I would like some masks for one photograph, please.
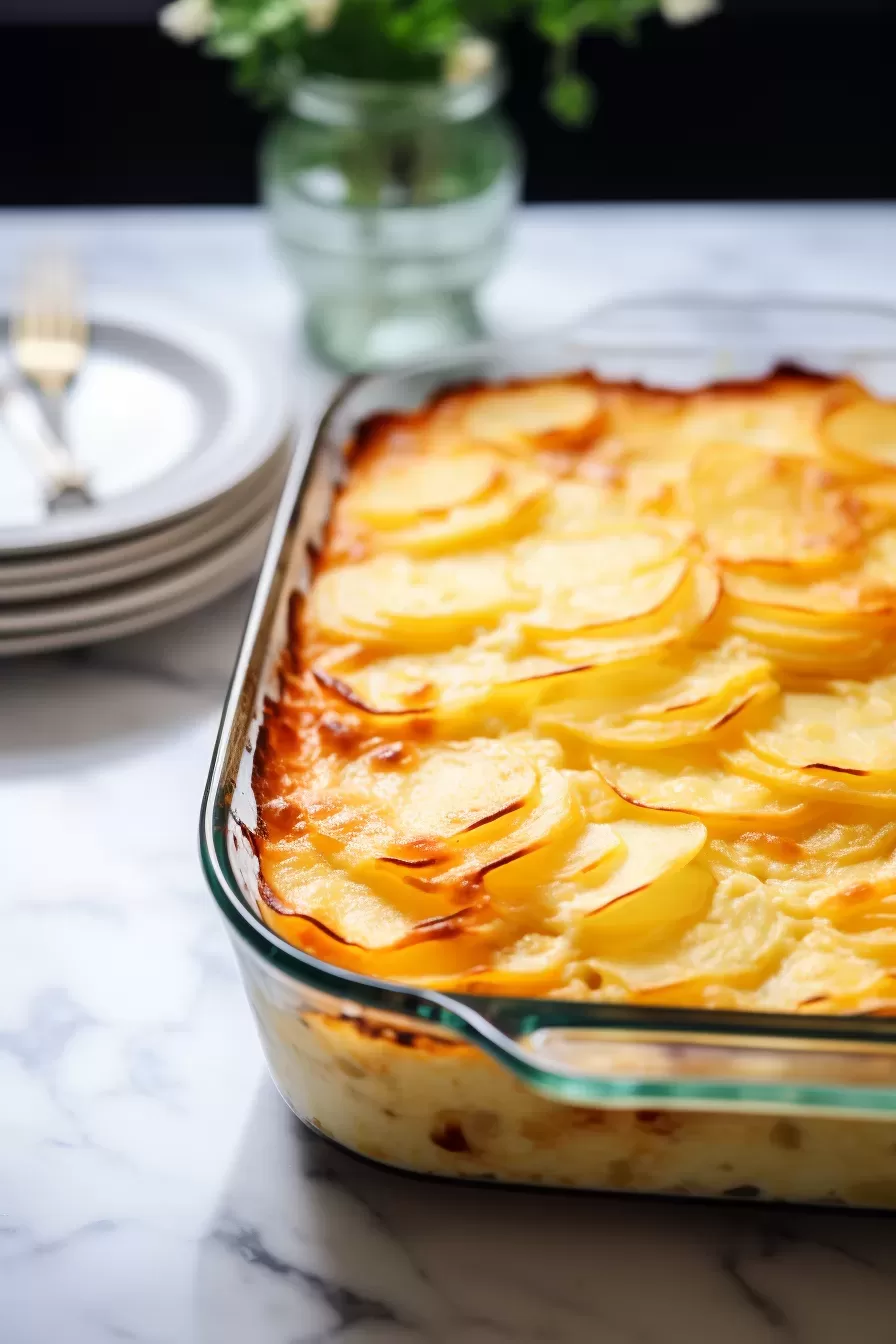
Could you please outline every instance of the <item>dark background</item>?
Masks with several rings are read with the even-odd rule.
[[[582,64],[599,84],[601,104],[593,126],[572,133],[556,126],[539,105],[544,51],[522,28],[509,34],[511,80],[506,106],[528,146],[527,196],[531,200],[896,199],[896,0],[723,0],[722,13],[693,27],[674,29],[651,19],[637,47],[625,48],[605,39],[586,42]],[[156,0],[0,0],[0,205],[243,203],[255,200],[255,150],[262,116],[232,91],[229,67],[172,44],[155,30]]]

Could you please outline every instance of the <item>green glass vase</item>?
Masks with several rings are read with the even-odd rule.
[[[521,179],[520,155],[515,137],[497,108],[502,83],[499,70],[462,84],[373,83],[326,76],[305,76],[294,92],[288,112],[270,127],[262,148],[262,186],[278,250],[304,296],[306,334],[313,351],[328,364],[347,370],[380,368],[443,349],[479,335],[482,331],[475,293],[492,270],[504,246]]]

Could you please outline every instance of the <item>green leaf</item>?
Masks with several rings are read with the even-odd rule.
[[[568,43],[587,31],[619,35],[631,31],[632,26],[656,8],[659,0],[534,0],[532,7],[533,21],[537,31],[550,42],[559,45]]]
[[[596,95],[594,87],[584,76],[575,72],[569,72],[558,77],[549,87],[547,93],[547,104],[551,112],[561,121],[570,126],[581,126],[591,118],[596,104]]]
[[[500,28],[512,23],[524,23],[549,44],[551,76],[546,101],[554,115],[569,126],[582,125],[593,112],[595,93],[589,82],[573,70],[577,43],[586,35],[608,35],[623,41],[633,39],[642,20],[657,9],[661,0],[340,0],[331,26],[322,32],[310,30],[303,17],[303,0],[213,0],[214,24],[205,45],[207,52],[235,61],[240,84],[270,104],[285,100],[290,85],[302,74],[333,73],[349,78],[412,82],[440,79],[446,56],[467,33],[479,33],[500,38]]]
[[[252,34],[229,32],[213,35],[209,42],[210,49],[218,56],[231,59],[239,59],[247,55],[253,48],[256,40]]]
[[[262,35],[273,34],[295,23],[301,16],[301,9],[295,0],[269,0],[258,9],[254,22],[254,28],[257,33]]]

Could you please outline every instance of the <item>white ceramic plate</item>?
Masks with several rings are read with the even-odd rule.
[[[42,430],[27,393],[9,391],[0,407],[0,458],[3,486],[0,496],[0,557],[21,557],[107,541],[154,527],[202,508],[256,472],[275,451],[284,436],[288,418],[285,375],[250,346],[245,347],[217,327],[148,297],[99,297],[91,309],[91,349],[68,402],[67,433],[78,458],[88,469],[98,505],[73,512],[47,517],[33,466],[24,447],[25,435]],[[0,342],[4,339],[6,320],[0,317]]]
[[[251,561],[244,557],[239,565],[235,562],[222,567],[200,587],[193,588],[167,603],[141,612],[79,628],[58,630],[0,640],[0,658],[34,655],[99,643],[150,629],[191,613],[214,601],[257,574],[264,551],[263,541]]]
[[[137,582],[102,590],[85,597],[69,601],[39,603],[21,607],[6,607],[0,611],[0,640],[33,634],[67,630],[73,632],[137,614],[175,601],[182,595],[202,586],[221,570],[233,565],[239,570],[255,561],[270,530],[271,516],[267,515],[239,538],[229,537],[221,544],[192,562]]]
[[[237,536],[273,509],[281,491],[289,456],[282,451],[274,461],[223,498],[164,527],[119,541],[60,553],[52,552],[24,560],[0,559],[0,605],[29,603],[86,594],[99,588],[135,580],[185,562],[223,542],[228,536]]]
[[[165,600],[118,614],[103,614],[77,627],[65,626],[0,638],[0,658],[42,653],[96,643],[145,630],[187,614],[213,601],[256,574],[262,560],[271,522],[266,519],[263,525],[246,536],[244,545],[225,548],[217,566],[207,566],[200,577],[194,570],[193,582],[172,585]]]

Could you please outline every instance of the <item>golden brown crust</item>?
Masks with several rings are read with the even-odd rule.
[[[896,750],[878,745],[892,695],[889,646],[896,629],[896,489],[889,493],[885,414],[860,412],[839,423],[835,447],[825,425],[841,407],[879,405],[857,383],[783,368],[761,380],[683,393],[599,380],[591,373],[448,388],[418,411],[376,415],[356,432],[307,599],[294,598],[277,702],[268,703],[255,757],[263,913],[276,932],[312,953],[365,973],[471,991],[809,1011],[887,1011],[896,1001],[896,938],[886,934],[896,855],[886,827],[896,808]],[[864,925],[853,929],[843,912],[861,908]],[[828,836],[840,824],[849,843]]]

